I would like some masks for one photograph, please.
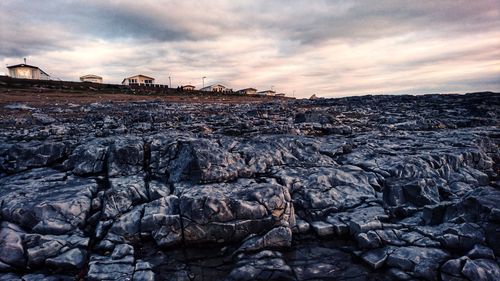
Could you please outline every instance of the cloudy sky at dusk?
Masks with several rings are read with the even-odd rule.
[[[77,80],[80,75],[92,73],[104,76],[105,82],[119,83],[123,77],[140,73],[155,77],[157,83],[167,84],[170,74],[173,86],[190,83],[199,87],[202,82],[201,77],[206,76],[206,84],[221,83],[235,89],[255,87],[261,90],[274,86],[275,90],[300,97],[308,97],[313,93],[322,96],[338,96],[368,94],[459,92],[487,90],[500,91],[500,0],[380,1],[274,0],[228,1],[216,0],[205,1],[179,0],[107,1],[95,0],[69,1],[0,0],[0,60],[3,64],[0,74],[6,71],[5,66],[20,63],[24,57],[53,76],[65,80]]]

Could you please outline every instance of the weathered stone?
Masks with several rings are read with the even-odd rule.
[[[90,212],[92,197],[97,188],[97,184],[94,180],[68,177],[64,174],[48,168],[43,168],[0,179],[0,185],[3,185],[2,189],[1,204],[1,213],[4,218],[26,228],[31,229],[35,232],[45,234],[63,234],[77,231],[83,227],[88,214]]]
[[[134,272],[134,250],[132,246],[124,244],[121,244],[116,246],[113,252],[110,256],[91,256],[89,264],[89,269],[87,273],[86,279],[91,280],[132,280]]]
[[[319,236],[324,237],[329,236],[334,234],[334,229],[333,225],[330,224],[322,221],[314,221],[316,222],[312,222],[311,225],[314,230]]]
[[[384,264],[387,259],[389,253],[391,252],[389,248],[380,248],[382,249],[377,249],[368,251],[361,256],[362,259],[371,267],[375,269],[381,268]]]
[[[285,262],[279,253],[270,251],[264,251],[251,255],[241,255],[235,267],[228,276],[226,280],[294,280],[292,270]]]
[[[380,239],[380,238],[375,231],[369,231],[366,233],[361,233],[356,236],[356,239],[360,248],[376,248],[380,247],[382,243]]]
[[[467,255],[469,258],[476,259],[488,259],[495,260],[495,256],[493,250],[485,246],[479,244],[475,244],[473,249],[468,252]]]
[[[53,258],[46,259],[46,264],[51,267],[59,269],[81,269],[84,265],[86,257],[86,252],[83,250],[75,248]]]
[[[6,222],[2,222],[0,230],[0,262],[3,264],[4,270],[13,268],[23,268],[26,264],[26,258],[24,254],[24,250],[23,239],[24,235],[23,231],[14,225]]]
[[[74,174],[81,175],[85,175],[96,174],[104,172],[105,163],[109,146],[109,140],[93,140],[75,148],[67,160],[63,163],[67,169],[72,169]]]
[[[263,250],[269,248],[281,248],[290,247],[292,242],[292,231],[288,228],[282,227],[278,227],[271,230],[264,235],[260,237],[258,236],[250,238],[243,243],[235,253],[244,252],[251,252],[259,250]]]
[[[20,142],[13,145],[6,150],[3,155],[0,154],[0,165],[0,170],[3,170],[15,173],[27,170],[33,168],[48,166],[66,157],[69,147],[68,143],[58,142],[52,142],[48,141],[46,142],[33,141],[29,142]]]
[[[114,178],[110,180],[111,189],[106,190],[104,198],[103,215],[103,219],[108,219],[115,218],[127,212],[132,209],[134,205],[146,202],[148,199],[147,192],[143,178],[138,176],[132,176],[130,177]]]
[[[182,227],[181,218],[179,214],[179,201],[177,196],[171,196],[160,198],[145,205],[144,214],[141,220],[141,231],[145,234],[151,235],[158,245],[162,247],[178,244],[182,241]]]
[[[108,166],[108,176],[132,175],[143,171],[144,155],[144,144],[142,138],[131,136],[127,136],[125,137],[119,137],[115,138],[113,144],[109,148],[109,154],[107,166]]]
[[[395,248],[389,255],[386,262],[388,266],[396,267],[405,271],[413,272],[412,276],[429,280],[433,280],[437,278],[439,265],[449,256],[447,253],[439,249],[433,248],[407,247],[402,247],[398,248]]]
[[[405,196],[406,200],[417,206],[422,206],[432,204],[436,204],[440,202],[439,192],[435,182],[431,179],[420,179],[403,186],[403,192]]]
[[[498,276],[498,262],[495,258],[500,254],[500,194],[498,188],[498,111],[500,95],[491,93],[468,95],[376,96],[327,100],[282,100],[278,103],[267,97],[258,97],[263,102],[240,104],[233,100],[244,97],[223,95],[231,104],[207,102],[214,96],[183,95],[182,99],[204,99],[201,103],[170,103],[163,100],[115,103],[101,101],[93,104],[60,104],[28,109],[24,106],[9,108],[0,120],[0,240],[0,271],[17,274],[0,274],[0,280],[63,280],[67,279],[108,280],[222,280],[226,279],[297,280],[480,280]],[[157,89],[136,87],[136,93],[149,94]],[[55,118],[45,125],[30,116]],[[124,86],[115,90],[122,92],[133,91]],[[351,255],[357,255],[363,262],[356,262]]]
[[[481,259],[475,260],[466,260],[465,264],[462,270],[462,274],[470,280],[483,280],[492,281],[497,280],[500,275],[500,268],[497,262],[491,260]]]

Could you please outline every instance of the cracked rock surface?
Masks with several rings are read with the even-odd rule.
[[[25,105],[5,105],[10,117],[0,120],[0,280],[362,280],[500,280],[500,183],[499,179],[500,93],[477,93],[464,95],[372,96],[325,100],[303,100],[245,104],[174,104],[163,101],[151,102],[73,104],[36,107]]]

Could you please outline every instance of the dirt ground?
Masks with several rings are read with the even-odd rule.
[[[279,100],[283,100],[283,98],[257,96],[225,95],[220,95],[209,94],[203,95],[197,94],[195,95],[186,93],[175,95],[148,95],[117,94],[89,92],[67,91],[52,90],[40,92],[32,89],[0,89],[0,105],[16,103],[38,106],[43,105],[66,104],[70,103],[75,104],[85,104],[99,102],[124,102],[157,100],[166,102],[181,103],[254,103],[269,102]]]

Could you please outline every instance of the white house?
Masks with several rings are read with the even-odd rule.
[[[253,88],[247,88],[239,90],[238,89],[237,94],[256,95],[255,94],[257,93],[257,89]]]
[[[275,91],[271,90],[266,90],[264,91],[260,91],[256,93],[259,95],[266,95],[273,96],[277,93]]]
[[[191,85],[185,85],[181,87],[183,89],[181,90],[187,91],[191,91],[195,90],[195,86]]]
[[[46,80],[50,80],[50,76],[45,72],[39,68],[39,67],[26,64],[16,64],[18,65],[6,66],[9,71],[9,76],[13,78],[29,79]]]
[[[200,91],[215,92],[226,92],[231,91],[224,86],[219,84],[214,84],[200,89]]]
[[[124,78],[121,84],[124,85],[150,85],[154,84],[155,79],[151,77],[140,74],[138,75],[132,76],[130,77]]]
[[[101,83],[103,83],[103,78],[99,76],[91,74],[87,75],[85,75],[80,77],[80,81],[83,82]]]

